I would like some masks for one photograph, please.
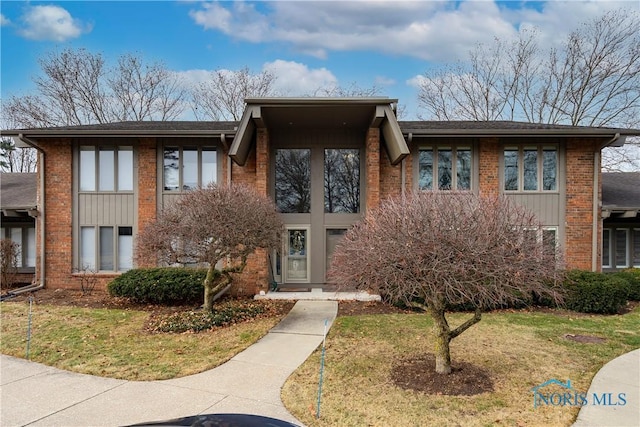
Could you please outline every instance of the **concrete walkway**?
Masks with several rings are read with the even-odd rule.
[[[596,427],[613,426],[617,427],[630,426],[636,427],[640,426],[640,348],[613,359],[603,366],[593,379],[587,394],[588,404],[581,408],[573,427]],[[594,405],[594,395],[598,396],[600,403]],[[619,396],[623,393],[626,403],[621,405],[622,401]],[[603,399],[603,395],[607,395],[612,394]],[[600,404],[606,401],[607,405]]]
[[[328,330],[337,315],[337,301],[298,301],[289,314],[262,339],[226,363],[214,369],[195,375],[164,381],[139,382],[111,379],[73,373],[20,359],[2,355],[0,359],[0,426],[113,426],[165,420],[202,414],[238,413],[260,415],[300,424],[284,407],[280,398],[281,387],[293,371],[322,343],[326,322]]]

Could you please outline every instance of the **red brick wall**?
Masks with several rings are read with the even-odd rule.
[[[269,195],[269,188],[268,184],[269,180],[269,135],[266,129],[257,129],[256,146],[250,153],[245,166],[241,167],[236,164],[232,164],[232,183],[243,183],[252,186],[261,194],[267,196]],[[236,295],[254,295],[258,293],[262,290],[266,292],[269,286],[269,281],[268,260],[267,251],[259,249],[249,257],[246,268],[241,275],[236,275],[230,293]]]
[[[45,264],[45,285],[50,288],[80,288],[80,283],[71,276],[73,264],[72,237],[72,148],[71,140],[64,139],[48,142],[45,149],[45,163],[44,167],[46,192],[45,197]]]
[[[366,187],[366,209],[371,209],[379,206],[381,193],[380,188],[380,173],[381,169],[380,150],[380,128],[369,128],[366,137],[365,155]]]
[[[499,169],[500,147],[498,138],[481,138],[479,142],[479,178],[478,189],[480,195],[496,195],[501,192],[501,188],[499,180]]]
[[[157,198],[157,153],[156,140],[153,138],[140,138],[137,153],[138,158],[137,189],[138,206],[137,215],[137,233],[142,232],[146,226],[157,218],[158,203]],[[138,267],[153,267],[155,264],[150,262],[136,265]]]
[[[599,166],[594,170],[595,153],[599,149],[594,145],[598,142],[582,139],[570,139],[566,145],[566,202],[565,235],[565,254],[567,266],[571,268],[592,270],[593,218],[593,189],[594,171],[599,172]],[[598,240],[602,229],[600,224],[596,238]]]

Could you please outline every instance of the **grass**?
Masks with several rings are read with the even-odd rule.
[[[145,328],[150,313],[145,311],[110,309],[95,309],[47,305],[34,305],[32,313],[32,334],[30,346],[30,360],[70,371],[107,377],[131,380],[153,380],[175,378],[200,372],[220,365],[262,337],[279,321],[280,317],[262,318],[196,334],[192,333],[173,334],[167,333],[148,333]],[[0,353],[25,358],[28,323],[28,303],[2,302],[0,306],[1,314]]]
[[[431,319],[424,314],[395,314],[338,317],[331,329],[327,340],[321,418],[315,419],[321,351],[317,351],[288,379],[281,395],[286,406],[296,417],[308,426],[382,426],[463,425],[475,426],[570,425],[577,414],[577,408],[559,407],[541,407],[534,409],[531,388],[549,379],[570,380],[576,391],[586,392],[593,376],[603,364],[623,353],[640,347],[640,306],[630,313],[612,316],[584,315],[561,311],[549,312],[506,311],[484,314],[483,320],[452,342],[452,362],[463,361],[482,367],[492,374],[495,392],[463,397],[424,394],[400,389],[390,380],[390,373],[397,360],[432,352]],[[200,333],[148,333],[149,312],[126,309],[95,309],[34,304],[32,322],[31,360],[71,371],[122,379],[139,380],[167,379],[196,373],[219,365],[257,340],[281,319],[277,315]],[[0,352],[17,357],[25,357],[28,304],[23,302],[1,302],[0,306],[1,322]],[[564,338],[565,334],[588,335],[606,338],[605,342],[596,344],[575,342]],[[453,314],[449,316],[452,327],[464,321],[469,314]]]
[[[485,314],[482,321],[452,341],[452,360],[469,362],[487,369],[493,377],[494,392],[471,396],[428,395],[397,388],[389,378],[395,362],[403,358],[432,352],[431,320],[424,314],[405,314],[341,317],[336,320],[327,340],[320,420],[315,418],[319,377],[320,351],[316,351],[289,379],[283,389],[282,398],[291,413],[308,426],[414,426],[431,425],[454,426],[476,426],[571,425],[579,409],[566,407],[539,407],[534,409],[531,388],[553,377],[563,381],[570,379],[575,390],[586,392],[594,375],[602,365],[619,355],[640,347],[640,306],[626,315],[604,316],[580,315],[568,312],[500,312]],[[606,338],[606,342],[598,344],[580,343],[563,338],[565,334],[588,335]],[[449,316],[452,326],[462,322],[468,314],[454,314]]]

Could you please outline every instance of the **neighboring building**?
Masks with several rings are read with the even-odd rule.
[[[18,271],[17,284],[31,284],[34,280],[36,261],[36,229],[34,217],[38,215],[36,193],[37,185],[36,181],[37,177],[35,173],[0,173],[0,201],[1,219],[0,238],[9,239],[16,243],[20,249],[18,260]]]
[[[602,173],[602,207],[603,227],[602,270],[607,271],[613,271],[632,267],[640,268],[640,172],[628,172],[624,173]]]
[[[39,218],[45,237],[44,279],[48,287],[79,287],[79,279],[71,271],[86,267],[99,271],[102,284],[131,267],[135,235],[158,216],[161,209],[185,191],[210,182],[239,182],[248,184],[275,200],[286,226],[281,252],[269,254],[257,252],[240,280],[234,281],[236,292],[253,293],[268,289],[271,272],[282,286],[322,287],[333,249],[343,233],[367,211],[385,199],[413,189],[470,191],[481,194],[504,194],[534,211],[543,223],[539,238],[561,246],[569,268],[599,270],[601,257],[600,178],[600,152],[603,147],[623,144],[625,136],[640,135],[640,130],[615,129],[505,122],[397,122],[394,110],[397,100],[382,98],[265,98],[248,100],[241,122],[135,122],[6,131],[2,134],[39,149],[43,182],[39,187],[46,210]]]

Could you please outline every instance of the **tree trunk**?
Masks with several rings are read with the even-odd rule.
[[[449,326],[446,319],[444,309],[436,309],[432,308],[429,310],[434,322],[435,344],[435,349],[436,373],[441,374],[450,374],[452,370],[451,367],[450,344],[451,338]]]
[[[203,308],[212,312],[214,299],[213,298],[215,294],[214,277],[215,266],[210,265],[207,271],[207,274],[205,278],[203,283],[204,289],[204,303]]]

